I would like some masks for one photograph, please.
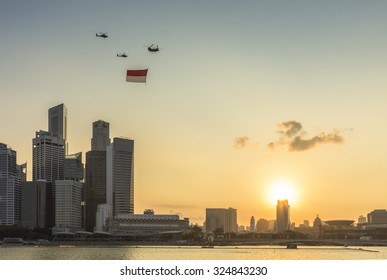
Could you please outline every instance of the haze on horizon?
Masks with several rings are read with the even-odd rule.
[[[190,222],[203,224],[206,207],[232,207],[238,209],[238,224],[249,225],[249,217],[275,219],[275,206],[269,199],[272,186],[278,182],[289,182],[294,187],[294,202],[290,201],[290,217],[292,222],[301,223],[306,219],[312,222],[318,213],[322,220],[337,219],[353,219],[377,209],[387,209],[387,149],[386,140],[387,62],[387,1],[326,1],[317,3],[304,0],[294,1],[176,1],[64,1],[0,1],[0,81],[1,118],[0,141],[17,150],[18,164],[26,161],[32,170],[32,140],[37,130],[47,130],[47,110],[63,102],[68,109],[69,153],[90,151],[91,123],[100,119],[110,123],[110,137],[125,136],[135,140],[135,213],[141,213],[146,208],[153,208],[156,213],[177,213],[190,218]],[[125,70],[149,67],[147,85],[125,83]],[[164,50],[150,55],[143,45],[158,44]],[[109,39],[96,38],[95,32],[108,32]],[[116,58],[116,53],[128,53],[128,58]]]

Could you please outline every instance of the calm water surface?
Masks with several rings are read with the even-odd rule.
[[[0,260],[258,260],[361,260],[374,259],[387,260],[387,247],[349,247],[301,246],[297,249],[287,249],[283,247],[273,246],[249,246],[204,248],[198,247],[158,246],[139,246],[133,247],[129,246],[105,247],[88,247],[84,246],[74,247],[59,247],[50,246],[44,247],[22,246],[6,247],[0,246]]]

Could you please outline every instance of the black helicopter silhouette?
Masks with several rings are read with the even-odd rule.
[[[150,52],[156,52],[160,51],[160,49],[158,45],[155,45],[153,44],[149,46],[143,46],[148,48],[146,49]]]
[[[100,33],[96,33],[96,37],[107,38],[108,38],[108,36],[106,32],[98,32]]]
[[[128,56],[125,52],[123,53],[117,53],[117,57],[122,57],[126,58]]]

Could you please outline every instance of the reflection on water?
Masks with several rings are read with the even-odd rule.
[[[7,247],[0,247],[0,260],[257,260],[346,260],[387,259],[387,247],[331,247],[319,246],[315,247],[309,246],[299,246],[298,249],[287,249],[283,247],[273,246],[245,246],[231,247],[226,246],[211,248],[192,247],[154,246],[129,247],[124,246],[110,247],[89,247],[85,246],[75,247],[59,247],[54,246],[40,247],[27,246]]]

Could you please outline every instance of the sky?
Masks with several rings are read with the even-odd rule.
[[[16,150],[18,163],[27,162],[29,179],[32,168],[32,140],[37,130],[48,130],[48,108],[64,103],[68,110],[68,133],[69,153],[86,152],[90,150],[92,122],[102,120],[110,122],[110,138],[124,136],[135,140],[135,214],[151,207],[158,214],[178,213],[201,225],[205,218],[205,208],[237,208],[239,224],[248,225],[250,217],[275,219],[275,201],[281,195],[289,199],[291,222],[313,221],[317,214],[323,220],[357,218],[374,210],[387,208],[387,132],[386,128],[387,75],[387,1],[330,1],[248,1],[182,1],[178,0],[120,1],[54,1],[0,0],[0,141]],[[126,70],[149,68],[146,84],[125,82]],[[145,47],[153,43],[163,49],[151,55]],[[105,39],[95,37],[96,32],[107,32],[109,37]],[[120,52],[127,52],[128,58],[115,57]],[[279,184],[284,190],[274,196]]]

